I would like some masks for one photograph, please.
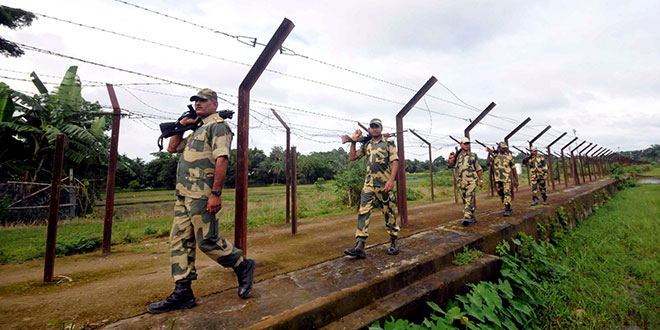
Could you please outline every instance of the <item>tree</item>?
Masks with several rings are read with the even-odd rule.
[[[16,8],[8,7],[0,4],[0,25],[6,26],[11,29],[21,28],[26,26],[30,26],[35,17],[33,13]],[[7,57],[19,57],[25,53],[17,44],[5,39],[0,36],[0,54],[4,55]]]

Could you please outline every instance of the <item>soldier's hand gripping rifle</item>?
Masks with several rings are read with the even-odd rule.
[[[195,122],[191,124],[187,125],[183,125],[179,122],[183,119],[187,117],[192,119],[196,119],[197,115],[192,105],[188,105],[188,111],[184,112],[177,120],[176,122],[165,122],[160,124],[161,135],[160,136],[157,143],[160,151],[162,151],[163,147],[163,139],[168,138],[174,135],[180,134],[188,130],[196,130],[200,126],[200,122]],[[217,112],[221,118],[226,119],[230,119],[233,117],[234,111],[228,110],[223,110]]]
[[[342,143],[357,142],[364,144],[365,143],[369,142],[372,138],[373,137],[369,134],[366,136],[360,136],[355,139],[354,141],[351,136],[345,135],[341,135]],[[388,138],[394,136],[396,136],[396,133],[383,133],[382,136]]]

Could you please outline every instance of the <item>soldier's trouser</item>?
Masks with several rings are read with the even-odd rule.
[[[461,196],[463,201],[463,210],[464,218],[470,219],[474,217],[474,213],[475,211],[474,204],[476,187],[477,185],[475,180],[465,180],[460,183]]]
[[[506,205],[510,205],[511,203],[511,182],[508,182],[496,181],[496,186],[498,194],[500,197],[502,202]]]
[[[185,280],[193,280],[197,278],[195,263],[196,246],[209,257],[224,267],[233,267],[238,265],[243,261],[242,250],[236,248],[224,238],[218,235],[218,222],[215,216],[210,214],[207,210],[207,199],[195,199],[188,197],[178,197],[174,209],[175,214],[171,231],[169,248],[170,252],[171,270],[174,281]]]
[[[382,210],[385,220],[385,224],[390,235],[391,236],[397,237],[400,229],[396,222],[396,216],[395,209],[396,205],[394,195],[392,191],[386,192],[383,187],[376,187],[364,186],[361,193],[360,206],[358,213],[357,229],[355,236],[358,241],[366,242],[368,235],[368,230],[371,211],[373,207],[374,197],[379,201],[382,206]]]
[[[546,190],[546,183],[544,179],[542,178],[533,178],[531,179],[532,191],[532,198],[534,199],[538,199],[538,195],[540,194],[545,201],[547,199]]]

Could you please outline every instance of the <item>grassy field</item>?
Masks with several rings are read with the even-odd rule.
[[[620,192],[574,230],[568,233],[558,246],[556,259],[571,270],[569,276],[561,282],[547,287],[544,296],[547,308],[543,311],[547,328],[565,329],[572,328],[604,329],[629,328],[660,329],[660,234],[660,185],[640,185]],[[654,168],[654,172],[660,176],[660,169]],[[647,172],[649,176],[655,174]]]
[[[117,192],[115,199],[112,244],[134,243],[151,238],[167,237],[171,226],[173,208],[175,199],[174,191]],[[61,220],[58,227],[57,250],[58,255],[68,255],[93,251],[101,247],[105,201],[98,201],[94,216],[69,220]],[[43,257],[46,243],[46,225],[19,226],[0,228],[0,264],[15,263]],[[315,221],[337,215],[349,215],[355,213],[356,208],[343,205],[334,190],[333,181],[328,181],[320,189],[313,185],[298,185],[298,217],[301,222]],[[285,185],[280,185],[260,187],[250,187],[248,195],[248,227],[252,228],[267,224],[285,223]],[[415,191],[418,199],[409,201],[410,206],[431,201],[429,173],[417,173],[408,176],[408,188]],[[218,213],[220,231],[232,230],[234,226],[235,204],[235,190],[226,188],[223,197],[223,210]],[[443,171],[435,175],[434,186],[436,200],[453,199],[453,185],[450,171]]]

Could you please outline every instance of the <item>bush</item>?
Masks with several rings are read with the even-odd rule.
[[[406,192],[407,190],[407,198],[405,198],[409,201],[414,201],[423,198],[424,194],[421,192],[408,187],[407,186]]]
[[[138,180],[133,180],[129,182],[128,187],[130,189],[134,191],[136,191],[142,188],[142,186]]]
[[[102,243],[102,239],[99,237],[87,237],[80,235],[63,241],[57,242],[56,249],[56,254],[61,256],[77,254],[80,254],[93,251],[101,247]]]
[[[325,187],[324,185],[326,181],[324,178],[320,177],[314,183],[314,187],[317,192],[321,192],[325,191]]]
[[[147,236],[154,235],[158,232],[156,230],[153,226],[150,225],[146,227],[145,226],[143,234]]]

